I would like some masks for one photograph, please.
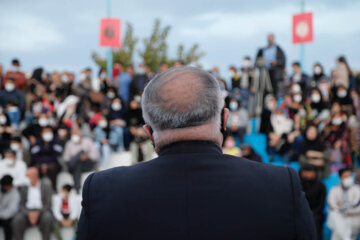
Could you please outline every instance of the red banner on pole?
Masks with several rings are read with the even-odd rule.
[[[292,29],[293,37],[293,44],[304,43],[313,41],[313,28],[312,19],[313,15],[310,11],[309,13],[304,13],[293,15],[293,25]]]
[[[100,33],[100,46],[109,47],[114,47],[119,48],[121,47],[120,34],[120,19],[106,18],[102,19],[101,18]]]

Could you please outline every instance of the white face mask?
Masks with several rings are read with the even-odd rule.
[[[299,94],[293,96],[293,100],[298,103],[302,101],[302,96]]]
[[[340,98],[342,98],[346,97],[347,93],[346,90],[340,90],[337,92],[337,96]]]
[[[321,98],[322,97],[318,94],[312,94],[311,98],[312,102],[316,103],[320,102]]]
[[[301,92],[301,88],[300,85],[296,84],[294,85],[293,85],[291,90],[292,90],[293,93],[300,93]]]
[[[115,102],[115,103],[112,104],[112,108],[114,111],[118,111],[121,110],[122,106],[120,103]]]
[[[43,132],[42,137],[45,142],[49,142],[52,141],[54,137],[52,132],[45,132],[47,133],[44,133]]]
[[[38,122],[41,127],[45,127],[45,126],[49,125],[49,120],[46,118],[39,118]]]
[[[335,117],[337,118],[333,118],[331,122],[332,122],[332,124],[337,126],[341,125],[341,124],[343,121],[341,117]]]
[[[12,106],[8,108],[8,112],[17,112],[18,111],[18,107],[14,106]]]
[[[137,74],[142,75],[146,73],[144,72],[146,72],[144,68],[140,68],[137,70]]]
[[[5,86],[6,91],[11,92],[15,89],[15,84],[11,83],[6,83]]]
[[[111,100],[112,99],[115,97],[115,93],[113,92],[108,92],[107,94],[107,98],[108,96]]]
[[[296,82],[300,82],[301,78],[301,75],[299,74],[295,74],[293,77],[293,81]]]
[[[13,66],[12,68],[13,70],[11,71],[15,72],[19,72],[20,71],[20,67],[18,66]]]
[[[233,78],[235,76],[235,72],[233,70],[229,70],[229,74],[228,72],[229,78]]]
[[[84,81],[87,77],[86,73],[81,73],[80,76],[80,80],[83,81]]]
[[[315,66],[314,71],[314,72],[316,75],[320,75],[322,72],[322,71],[321,67],[317,66]]]
[[[105,79],[107,76],[106,72],[102,72],[100,75],[100,79]]]
[[[72,135],[71,138],[72,141],[77,144],[78,143],[80,142],[80,136],[78,135]]]
[[[354,183],[354,181],[352,177],[353,176],[350,176],[346,178],[341,181],[341,182],[343,186],[343,187],[347,188],[351,187]]]
[[[244,60],[242,66],[245,68],[250,67],[251,62],[248,60]]]
[[[13,143],[10,144],[10,149],[14,151],[16,151],[20,150],[20,148],[19,144]]]
[[[64,83],[68,83],[69,79],[70,78],[66,75],[62,75],[61,77],[61,81]]]
[[[274,102],[271,101],[266,104],[266,105],[268,109],[269,110],[273,110],[275,106]]]
[[[135,96],[134,99],[136,102],[140,103],[141,101],[141,97],[139,96]]]
[[[99,120],[98,125],[99,126],[102,128],[106,128],[107,126],[107,121],[105,120]]]
[[[6,117],[3,115],[1,115],[0,118],[0,125],[4,125],[6,122]]]
[[[275,121],[280,122],[284,121],[285,120],[285,116],[282,114],[276,114],[275,117]]]

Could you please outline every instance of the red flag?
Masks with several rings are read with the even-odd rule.
[[[312,18],[313,14],[311,12],[307,13],[304,13],[293,15],[293,26],[292,30],[293,34],[293,44],[311,42],[313,41],[313,29]]]
[[[121,47],[120,36],[120,19],[106,18],[102,19],[101,18],[100,35],[100,46],[109,47],[115,47],[119,48]]]

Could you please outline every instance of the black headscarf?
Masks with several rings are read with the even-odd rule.
[[[303,142],[300,147],[300,151],[301,153],[305,153],[310,150],[316,151],[323,152],[326,148],[325,144],[321,140],[318,133],[317,137],[314,140],[310,140],[307,138],[306,133],[310,127],[317,127],[314,125],[308,125],[305,131],[304,138],[305,138]]]

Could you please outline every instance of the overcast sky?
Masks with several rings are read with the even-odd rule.
[[[299,59],[299,45],[292,45],[291,36],[292,14],[300,12],[300,0],[295,1],[275,0],[254,0],[250,1],[228,0],[213,1],[203,0],[184,0],[180,1],[164,0],[112,0],[112,17],[120,18],[125,22],[132,22],[136,35],[141,38],[149,35],[152,29],[154,18],[160,18],[163,24],[171,25],[172,29],[169,38],[169,55],[175,56],[177,44],[183,43],[186,47],[190,47],[193,43],[199,43],[202,50],[206,52],[206,56],[201,59],[200,63],[207,69],[213,66],[220,66],[223,74],[229,65],[233,64],[240,66],[243,56],[248,55],[254,57],[258,48],[266,45],[266,33],[273,32],[276,36],[276,41],[285,51],[288,64]],[[8,68],[13,57],[19,58],[25,71],[29,71],[38,66],[43,66],[47,71],[57,70],[61,71],[65,70],[76,71],[88,66],[97,71],[98,69],[91,59],[91,52],[95,50],[104,56],[107,50],[99,47],[99,31],[100,19],[106,16],[106,0],[64,0],[60,1],[38,0],[1,0],[0,5],[0,63]],[[305,10],[314,12],[314,42],[306,45],[305,69],[310,72],[315,61],[323,62],[327,74],[335,64],[334,59],[342,53],[347,57],[352,68],[360,69],[360,1],[356,0],[313,0],[307,2]],[[136,53],[135,61],[139,63],[140,59]],[[142,46],[140,41],[138,47]]]

